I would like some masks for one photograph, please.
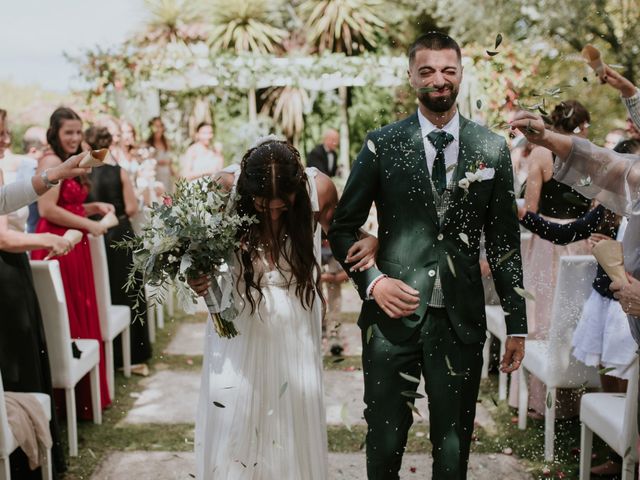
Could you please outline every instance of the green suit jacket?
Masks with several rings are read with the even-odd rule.
[[[459,157],[455,172],[456,184],[469,172],[476,172],[481,164],[496,171],[493,178],[471,183],[467,192],[457,185],[452,194],[451,203],[442,222],[438,221],[417,113],[405,119],[369,133],[356,160],[335,213],[329,236],[333,253],[351,277],[364,301],[358,324],[364,329],[375,323],[390,341],[401,341],[411,336],[425,315],[435,281],[435,272],[438,267],[448,315],[459,338],[466,343],[482,341],[486,334],[485,304],[479,264],[480,238],[484,230],[487,257],[506,318],[507,334],[526,334],[527,330],[524,299],[513,289],[522,285],[519,225],[517,221],[510,154],[504,139],[485,128],[460,116]],[[383,273],[401,280],[420,292],[420,306],[414,314],[400,319],[389,318],[373,300],[366,300],[366,291],[371,282]],[[359,228],[365,223],[373,201],[377,206],[379,248],[376,267],[361,272],[351,273],[344,261],[348,250],[357,239]]]

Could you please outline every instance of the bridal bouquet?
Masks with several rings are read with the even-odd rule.
[[[190,182],[183,180],[177,181],[175,194],[164,197],[162,203],[153,204],[140,235],[119,244],[133,251],[133,264],[129,273],[127,289],[135,288],[139,274],[143,276],[143,283],[158,287],[159,295],[155,298],[160,304],[164,300],[163,293],[170,282],[175,283],[180,304],[188,312],[193,312],[196,301],[196,295],[185,282],[187,278],[210,274],[211,285],[205,299],[217,333],[220,337],[231,338],[238,334],[232,321],[236,314],[233,298],[234,284],[232,276],[232,261],[235,250],[239,247],[238,232],[255,221],[253,217],[239,215],[235,209],[237,194],[228,192],[212,179],[204,178]]]

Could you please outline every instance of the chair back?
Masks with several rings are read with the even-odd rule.
[[[30,262],[33,275],[33,281],[43,321],[50,363],[53,386],[58,389],[67,386],[71,386],[72,354],[70,327],[65,294],[58,260],[42,261],[33,260]]]
[[[6,408],[2,378],[1,371],[0,374],[0,458],[8,458],[11,453],[9,450],[9,439],[12,434],[10,430]]]
[[[88,236],[92,264],[98,311],[102,337],[104,339],[109,338],[108,317],[108,310],[111,303],[111,297],[107,257],[105,245],[103,236],[96,237],[90,234]]]
[[[635,447],[638,436],[638,398],[639,358],[635,357],[634,364],[630,370],[630,379],[628,380],[624,411],[624,419],[622,437],[623,445],[631,445],[631,450],[630,454],[632,460],[636,462],[638,461],[637,449]]]
[[[585,383],[589,385],[599,385],[597,370],[592,367],[587,367],[575,359],[571,353],[573,332],[582,313],[583,307],[592,290],[592,284],[596,271],[597,261],[590,255],[560,256],[558,276],[553,302],[550,327],[548,335],[549,355],[548,372],[549,386],[556,387],[577,387]]]
[[[520,244],[521,254],[523,258],[527,253],[528,252],[530,243],[533,235],[530,231],[525,231],[520,233]]]

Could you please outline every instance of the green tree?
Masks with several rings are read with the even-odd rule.
[[[210,36],[211,45],[214,50],[231,50],[237,53],[251,52],[274,53],[278,51],[283,40],[288,36],[288,32],[281,27],[283,23],[280,0],[235,0],[231,2],[223,0],[214,0],[208,5],[213,29]]]
[[[204,10],[200,2],[192,0],[145,0],[145,6],[149,14],[149,18],[144,26],[142,31],[134,40],[141,44],[165,44],[177,41],[182,41],[187,43],[207,40],[207,30],[203,20]]]

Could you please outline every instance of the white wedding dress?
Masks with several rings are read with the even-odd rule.
[[[196,423],[195,447],[198,480],[326,480],[328,459],[325,411],[323,400],[321,334],[322,303],[318,296],[311,309],[304,309],[295,292],[295,284],[287,288],[289,273],[282,267],[270,271],[265,260],[261,259],[254,267],[265,271],[260,286],[264,296],[252,315],[249,303],[245,309],[240,297],[245,292],[242,280],[236,298],[239,315],[233,322],[240,334],[233,339],[222,339],[216,334],[210,319],[207,324],[201,388]],[[306,169],[312,206],[315,212],[319,211],[314,169]],[[319,262],[320,226],[315,231],[314,249]]]

